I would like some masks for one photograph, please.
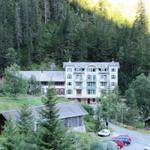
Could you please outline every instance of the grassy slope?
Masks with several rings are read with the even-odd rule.
[[[13,97],[0,97],[0,112],[8,110],[13,109],[19,108],[22,104],[28,104],[29,106],[34,105],[40,105],[42,104],[41,97],[33,96],[18,96],[18,98],[17,96],[15,100]]]
[[[19,96],[15,98],[17,99],[15,99],[12,97],[0,97],[0,112],[9,110],[14,109],[16,109],[20,107],[21,105],[26,104],[30,106],[40,105],[44,104],[42,102],[42,97],[40,96],[32,96],[26,95],[24,96]],[[65,99],[63,98],[58,98],[57,101],[57,103],[63,102],[68,100]]]

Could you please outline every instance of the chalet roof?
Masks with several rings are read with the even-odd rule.
[[[74,117],[83,116],[87,114],[87,113],[84,108],[83,108],[79,102],[75,101],[70,101],[72,102],[67,102],[61,103],[56,105],[56,107],[58,111],[59,119],[71,118]],[[13,110],[9,111],[6,111],[1,113],[1,114],[7,121],[10,117],[13,121],[16,121],[19,115],[17,110]],[[34,120],[39,120],[40,118],[40,114],[41,110],[45,108],[45,106],[43,105],[39,106],[37,106],[31,107],[32,111],[32,113]]]
[[[74,62],[68,61],[70,62],[64,62],[63,65],[64,68],[67,66],[82,67],[95,66],[98,68],[103,67],[107,67],[112,66],[120,68],[118,67],[120,67],[119,62],[113,62],[115,61],[109,62]]]
[[[144,120],[145,122],[150,121],[150,116],[148,117]]]
[[[65,76],[64,71],[19,71],[20,74],[27,79],[30,79],[32,76],[35,77],[36,80],[39,81],[57,81],[64,82],[65,80]]]
[[[87,114],[87,113],[84,108],[83,108],[79,102],[75,101],[70,101],[72,102],[65,102],[57,104],[57,108],[59,112],[57,113],[59,113],[59,117],[60,119],[74,117],[79,116],[83,116]]]

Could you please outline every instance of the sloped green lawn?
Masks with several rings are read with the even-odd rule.
[[[28,95],[22,96],[23,95],[19,96],[15,97],[17,98],[11,97],[0,97],[0,112],[9,110],[16,109],[20,107],[22,106],[20,105],[26,104],[30,106],[42,105],[43,104],[42,101],[42,96],[32,96]],[[56,102],[59,103],[67,101],[65,98],[59,97]]]
[[[35,105],[42,105],[42,97],[38,96],[30,96],[26,95],[28,96],[17,96],[16,98],[10,97],[0,97],[0,112],[9,110],[19,108],[21,105],[26,104],[30,106]]]

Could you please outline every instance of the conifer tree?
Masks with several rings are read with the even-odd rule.
[[[17,132],[12,120],[10,118],[6,123],[4,129],[2,133],[2,137],[3,137],[1,141],[1,145],[4,150],[13,150],[15,147],[16,142],[14,141],[16,141],[17,133]]]
[[[128,119],[127,120],[128,124],[132,125],[136,125],[135,124],[139,115],[138,112],[137,101],[135,95],[135,91],[134,90],[130,88],[126,93],[127,97],[127,105],[129,109],[128,108],[127,117]]]
[[[16,127],[17,125],[17,130],[19,135],[19,139],[18,137],[15,142],[16,142],[16,146],[15,150],[23,149],[26,150],[38,150],[37,140],[35,130],[35,124],[34,120],[35,121],[32,115],[32,111],[27,105],[23,105],[20,110],[19,112],[19,116],[17,120]]]
[[[43,109],[41,113],[42,117],[39,125],[38,134],[38,143],[41,150],[60,150],[64,149],[63,150],[67,149],[68,146],[66,146],[65,141],[65,132],[58,119],[58,112],[56,108],[56,98],[53,89],[49,88],[47,92],[47,98],[44,99],[43,102],[45,105],[45,109]]]
[[[19,111],[19,116],[17,120],[17,127],[20,133],[26,134],[30,133],[34,131],[34,122],[31,109],[26,105],[23,105]]]

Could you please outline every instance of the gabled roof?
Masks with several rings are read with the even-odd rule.
[[[63,68],[65,68],[67,66],[82,67],[95,66],[99,68],[100,67],[110,67],[110,66],[114,67],[118,67],[119,68],[120,67],[119,62],[113,62],[115,61],[109,62],[74,62],[68,61],[70,62],[64,62],[63,64]]]
[[[84,108],[83,108],[79,102],[75,101],[70,101],[72,102],[67,102],[61,103],[56,105],[56,109],[58,110],[59,119],[71,118],[74,117],[83,116],[87,114],[87,113]],[[10,117],[13,121],[16,121],[19,115],[17,110],[12,110],[10,111],[2,112],[1,114],[7,121]],[[33,118],[36,120],[39,120],[40,118],[40,114],[41,110],[45,108],[45,106],[43,105],[39,106],[37,106],[31,107],[32,111]]]
[[[19,72],[24,78],[29,79],[33,76],[38,81],[57,81],[64,82],[65,80],[65,72],[63,71],[19,71]]]
[[[145,122],[150,120],[150,116],[148,117],[144,120]]]
[[[72,102],[65,102],[57,104],[58,114],[59,112],[59,117],[60,119],[74,117],[79,116],[83,116],[88,114],[85,110],[81,105],[79,102],[75,101],[70,101]]]

